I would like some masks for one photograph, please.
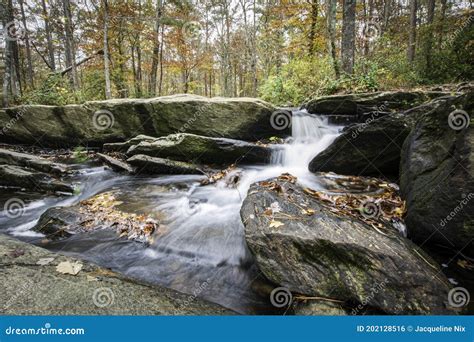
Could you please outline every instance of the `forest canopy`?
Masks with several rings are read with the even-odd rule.
[[[3,87],[2,98],[4,107],[20,103],[33,104],[64,104],[111,98],[150,97],[182,93],[191,93],[205,96],[260,97],[276,104],[295,105],[315,96],[343,92],[362,92],[473,80],[473,62],[474,15],[472,1],[444,0],[157,0],[110,1],[106,0],[2,0],[1,78]]]

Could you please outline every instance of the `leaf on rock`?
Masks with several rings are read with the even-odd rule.
[[[79,262],[75,262],[73,263],[69,261],[65,261],[58,264],[56,268],[56,271],[60,273],[65,274],[77,275],[81,270],[83,266],[83,264]]]
[[[53,261],[54,261],[55,258],[49,257],[51,258],[43,258],[39,259],[36,263],[36,265],[44,266],[49,264]]]
[[[284,225],[285,224],[281,222],[276,220],[272,220],[270,223],[269,227],[272,228],[279,228],[279,227]]]

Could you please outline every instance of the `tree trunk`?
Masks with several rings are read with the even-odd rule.
[[[343,0],[343,22],[342,35],[341,50],[342,68],[345,73],[349,74],[353,74],[354,65],[355,59],[355,20],[356,0]]]
[[[447,0],[441,0],[441,11],[440,15],[439,32],[439,45],[441,46],[443,42],[444,34],[444,26],[446,14],[447,6]]]
[[[74,90],[79,89],[79,85],[75,60],[75,45],[72,24],[72,20],[71,7],[70,0],[62,0],[65,19],[65,47],[67,68],[72,66],[71,79],[72,85]]]
[[[160,47],[160,42],[159,38],[160,34],[160,27],[163,11],[163,0],[158,0],[156,10],[156,14],[155,27],[153,37],[153,43],[152,64],[151,69],[149,86],[148,91],[150,95],[156,95],[157,75],[158,65],[159,61]]]
[[[48,63],[51,69],[51,70],[55,71],[56,68],[55,63],[55,59],[54,46],[52,41],[52,37],[49,17],[46,5],[46,0],[42,0],[42,12],[45,26],[45,30],[47,43],[47,48],[49,59],[49,63]]]
[[[318,13],[318,0],[311,0],[311,20],[309,36],[309,48],[308,46],[309,55],[313,56],[315,51],[315,42],[317,25]]]
[[[112,97],[111,94],[110,68],[109,63],[108,37],[108,1],[109,0],[103,0],[104,8],[104,33],[103,31],[104,39],[104,66],[105,88],[105,93],[106,99],[110,99]]]
[[[425,70],[425,74],[429,74],[431,72],[432,64],[432,50],[434,30],[433,27],[435,8],[435,0],[427,0],[427,27],[424,48]]]
[[[410,63],[414,61],[415,57],[416,41],[416,36],[417,14],[417,0],[411,0],[410,3],[410,25],[409,38],[407,54],[407,58]]]
[[[327,21],[328,41],[328,51],[331,58],[336,78],[339,78],[340,74],[337,55],[336,48],[336,30],[335,26],[336,22],[337,0],[327,0],[327,12],[326,17]]]
[[[25,47],[26,51],[27,65],[27,71],[28,81],[29,81],[32,88],[34,88],[34,76],[32,59],[30,43],[29,37],[24,8],[24,5],[23,0],[19,0],[18,2],[20,6],[20,9],[23,27],[25,32],[24,35]]]

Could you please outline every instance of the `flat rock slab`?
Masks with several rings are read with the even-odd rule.
[[[217,305],[168,289],[156,286],[143,285],[109,270],[102,268],[90,263],[52,253],[46,250],[11,238],[0,234],[0,285],[2,289],[0,293],[0,314],[5,315],[233,315],[233,312]],[[63,271],[69,267],[63,267],[72,264],[74,270],[80,269],[76,275],[60,273],[57,268],[61,262]]]
[[[25,153],[22,153],[0,148],[0,164],[16,165],[17,166],[27,167],[41,172],[57,174],[57,175],[65,173],[68,170],[66,165],[53,162],[44,158]]]
[[[197,165],[189,163],[179,161],[175,161],[163,158],[153,157],[148,156],[144,155],[135,155],[127,160],[128,163],[136,167],[137,173],[142,174],[205,174]]]
[[[59,192],[70,193],[74,193],[75,189],[72,185],[63,182],[47,174],[18,166],[6,165],[0,165],[0,185],[11,187],[25,188],[26,189],[36,191]]]
[[[269,161],[271,154],[271,149],[265,146],[238,140],[222,138],[216,138],[184,133],[178,133],[159,138],[152,141],[143,141],[129,148],[127,155],[131,156],[139,154],[163,158],[194,163],[222,164],[241,163],[265,163]]]
[[[99,153],[97,153],[97,155],[101,161],[102,161],[106,164],[113,170],[119,172],[123,172],[134,173],[135,169],[129,164],[128,163],[118,159],[105,154]]]

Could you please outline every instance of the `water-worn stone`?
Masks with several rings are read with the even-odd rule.
[[[0,164],[16,165],[18,166],[27,167],[38,171],[47,173],[51,173],[59,175],[67,171],[67,166],[63,164],[53,162],[47,159],[38,157],[30,154],[17,152],[4,149],[0,148]]]
[[[137,173],[142,174],[204,174],[200,167],[194,164],[179,161],[175,161],[167,159],[147,156],[145,155],[135,155],[126,161],[136,167]]]
[[[0,142],[12,142],[57,147],[85,145],[92,146],[100,146],[105,143],[124,141],[140,134],[144,134],[156,137],[181,132],[217,137],[222,137],[252,141],[273,136],[288,135],[288,130],[277,130],[272,127],[271,116],[275,109],[271,104],[257,99],[247,98],[209,98],[193,95],[175,95],[148,99],[116,99],[104,101],[91,101],[80,105],[52,106],[37,105],[8,108],[0,112]]]
[[[195,163],[223,164],[234,163],[265,163],[269,161],[271,153],[271,149],[269,147],[232,139],[206,137],[192,134],[179,133],[156,139],[152,141],[143,141],[129,148],[127,155],[131,156],[141,154],[151,156]]]
[[[366,307],[390,314],[447,314],[455,312],[447,306],[448,294],[450,287],[448,282],[435,262],[418,247],[397,232],[388,229],[383,233],[362,221],[334,210],[317,198],[307,195],[300,186],[279,180],[273,180],[275,185],[268,187],[265,182],[253,184],[250,188],[241,208],[241,215],[245,230],[245,236],[247,244],[254,256],[260,269],[269,280],[294,292],[309,296],[319,296],[343,301],[351,305],[363,303]],[[315,213],[308,215],[308,209],[312,209]]]
[[[326,149],[320,153],[310,162],[309,167],[310,171],[315,172],[333,172],[346,175],[371,175],[398,176],[401,148],[413,124],[413,120],[411,116],[402,114],[391,114],[379,118],[367,123],[353,125],[344,130],[340,136],[336,138],[332,144]]]
[[[45,191],[56,192],[73,193],[75,189],[72,185],[63,182],[47,174],[18,166],[10,165],[0,165],[0,185],[5,186],[23,188],[35,191]]]
[[[129,164],[128,163],[118,159],[105,154],[99,153],[97,153],[97,155],[101,161],[102,161],[112,168],[115,171],[122,172],[124,171],[130,173],[134,173],[134,168]]]
[[[474,256],[474,189],[474,126],[471,121],[474,116],[474,91],[454,99],[439,100],[420,116],[414,128],[404,143],[401,158],[401,191],[407,202],[407,211],[406,220],[409,236],[416,241],[425,245],[443,245],[454,250],[458,250],[467,255]]]
[[[2,267],[0,274],[0,283],[2,287],[0,294],[0,314],[5,315],[232,315],[233,312],[220,306],[194,297],[190,300],[190,296],[163,287],[145,285],[104,268],[99,267],[91,263],[53,253],[41,248],[8,237],[0,233],[0,263]],[[55,269],[60,262],[81,263],[82,267],[78,275],[62,274]],[[23,253],[11,253],[20,249]],[[41,263],[47,259],[46,265]]]

